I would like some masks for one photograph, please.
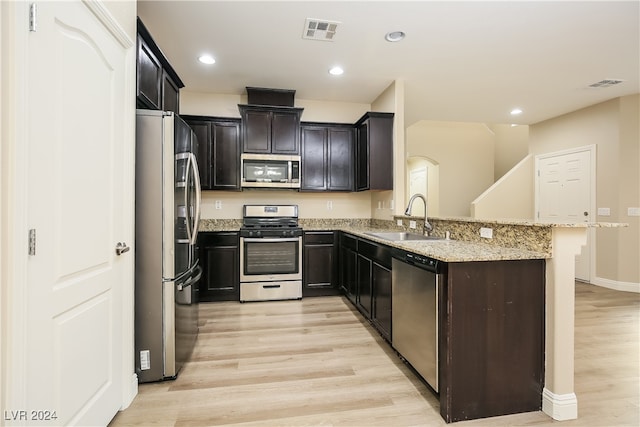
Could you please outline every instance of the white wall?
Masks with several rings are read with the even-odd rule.
[[[497,125],[487,125],[494,133],[495,148],[494,165],[494,179],[497,180],[509,171],[528,154],[529,134],[529,126],[523,125],[514,126],[501,124]]]
[[[439,201],[438,216],[470,216],[470,204],[476,197],[484,192],[494,181],[494,135],[484,124],[426,121],[421,121],[407,128],[407,156],[422,156],[428,158],[439,165]],[[429,201],[428,212],[436,212],[436,207]],[[427,195],[427,199],[432,199],[431,195]]]
[[[393,152],[394,159],[392,163],[394,170],[393,172],[394,182],[393,190],[387,191],[371,191],[371,206],[372,218],[383,220],[392,220],[394,214],[400,210],[401,206],[404,202],[404,188],[405,184],[404,169],[404,81],[396,81],[389,86],[374,100],[371,106],[371,111],[380,112],[394,113],[393,132],[394,147]]]
[[[599,279],[621,283],[640,284],[640,269],[638,261],[640,257],[640,218],[626,215],[628,207],[640,207],[640,159],[639,150],[640,95],[635,95],[614,99],[530,126],[530,141],[529,150],[532,155],[554,152],[565,149],[592,145],[596,145],[596,199],[597,207],[608,207],[612,215],[596,217],[596,221],[629,223],[629,228],[603,229],[596,230],[596,284]]]
[[[533,220],[534,216],[534,170],[535,162],[534,156],[529,155],[522,160],[481,195],[472,202],[471,209],[472,217],[487,219],[524,219]]]

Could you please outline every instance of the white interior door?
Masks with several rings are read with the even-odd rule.
[[[538,217],[540,221],[578,223],[593,221],[592,204],[593,185],[592,176],[592,148],[587,148],[564,153],[550,154],[537,157],[538,170],[537,177],[537,195]],[[576,257],[576,278],[585,282],[590,282],[591,252],[592,238],[588,235],[587,244],[583,248],[581,254]]]
[[[127,198],[133,194],[124,180],[123,155],[126,144],[133,142],[124,132],[127,126],[123,111],[131,112],[125,99],[125,51],[83,2],[38,2],[37,7],[37,30],[28,35],[27,66],[28,70],[27,119],[29,160],[28,181],[28,228],[35,230],[35,253],[29,257],[27,269],[26,392],[27,408],[34,410],[50,411],[48,420],[33,420],[39,425],[106,425],[122,405],[123,379],[122,307],[123,291],[133,283],[124,273],[131,270],[132,251],[116,256],[116,243],[126,239]]]

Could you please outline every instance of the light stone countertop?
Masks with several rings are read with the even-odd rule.
[[[414,253],[431,257],[446,262],[490,261],[536,259],[545,259],[550,257],[548,253],[515,248],[504,247],[493,245],[453,240],[435,240],[391,241],[366,234],[372,232],[387,232],[399,230],[353,227],[339,227],[338,230],[366,239],[389,246],[409,251]]]
[[[300,219],[300,226],[306,231],[317,231],[336,230],[343,231],[368,240],[449,262],[487,261],[537,259],[548,259],[552,257],[551,238],[551,230],[555,228],[582,228],[595,227],[604,228],[625,227],[629,224],[615,223],[550,223],[508,219],[479,219],[464,217],[429,217],[429,221],[435,226],[434,234],[443,237],[445,230],[451,232],[452,240],[439,240],[391,241],[367,234],[373,232],[391,232],[406,231],[421,233],[423,217],[396,216],[393,221],[387,221],[363,219]],[[242,223],[241,219],[202,219],[200,225],[200,232],[238,231]],[[488,240],[479,237],[479,227],[493,227],[494,238]],[[407,229],[409,220],[418,222],[417,229]],[[395,224],[398,219],[405,223],[400,227]]]

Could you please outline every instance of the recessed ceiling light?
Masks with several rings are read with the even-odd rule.
[[[337,75],[335,76],[341,75],[345,72],[344,71],[341,67],[337,66],[336,66],[329,69],[329,73],[332,75]]]
[[[197,59],[201,62],[208,65],[213,64],[216,62],[214,58],[210,55],[209,55],[206,54],[201,56]]]
[[[524,111],[518,108],[516,108],[514,109],[509,113],[512,115],[518,115],[522,113]]]
[[[405,33],[401,31],[392,31],[394,32],[390,32],[385,35],[385,39],[390,42],[397,42],[403,40],[405,37]]]

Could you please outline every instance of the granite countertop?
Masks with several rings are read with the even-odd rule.
[[[314,221],[307,223],[301,220],[304,231],[317,231],[336,230],[343,231],[368,240],[438,259],[447,262],[484,261],[534,259],[543,259],[551,257],[547,252],[505,247],[494,245],[456,240],[414,241],[391,241],[366,234],[372,232],[398,232],[398,228],[382,228],[369,225],[364,220],[360,225],[358,221],[339,221],[327,223],[320,221]],[[200,231],[206,232],[238,231],[241,225],[241,220],[206,220],[201,220]]]
[[[488,261],[511,260],[538,259],[550,258],[547,253],[514,248],[510,248],[493,245],[453,240],[439,240],[391,241],[366,234],[372,232],[397,232],[397,230],[355,227],[338,227],[339,230],[379,243],[427,256],[446,262]]]
[[[367,234],[373,232],[390,232],[407,231],[420,233],[422,225],[422,217],[396,216],[393,221],[380,221],[365,219],[300,219],[300,226],[306,231],[339,230],[379,243],[449,262],[486,261],[535,259],[548,259],[552,257],[551,230],[555,228],[624,227],[629,224],[611,223],[550,223],[508,219],[479,219],[451,217],[428,217],[435,229],[435,234],[442,237],[445,230],[451,232],[452,240],[441,240],[391,241]],[[241,219],[203,219],[199,225],[202,232],[238,231],[243,223]],[[493,238],[485,244],[485,239],[479,238],[479,227],[489,227],[494,229]],[[415,220],[418,224],[417,230],[408,230],[406,226],[409,220]],[[394,226],[397,220],[405,221],[404,228]]]

